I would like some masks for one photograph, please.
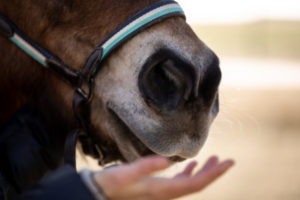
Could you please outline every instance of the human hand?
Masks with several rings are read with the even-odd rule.
[[[155,172],[168,168],[170,164],[167,159],[157,156],[150,157],[144,158],[133,163],[110,168],[94,174],[95,181],[104,192],[109,199],[114,200],[165,200],[172,199],[200,191],[226,172],[234,163],[232,160],[228,160],[221,162],[215,156],[208,159],[208,160],[202,168],[193,175],[192,172],[197,164],[196,162],[191,162],[183,171],[172,178],[165,178],[151,177],[150,175]]]

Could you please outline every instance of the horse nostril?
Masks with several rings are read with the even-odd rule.
[[[200,83],[199,90],[199,97],[203,97],[204,101],[208,103],[212,104],[218,89],[221,79],[221,71],[219,67],[219,61],[217,57],[218,56],[213,55],[212,61],[208,64],[205,68],[204,74]]]
[[[185,70],[180,64],[170,59],[167,59],[149,67],[140,74],[139,81],[140,90],[146,99],[155,105],[160,108],[175,109],[178,105],[182,99],[188,99],[193,89],[193,80],[192,75]]]
[[[162,51],[156,54],[146,63],[139,75],[139,80],[138,84],[141,93],[148,103],[150,103],[161,109],[173,110],[183,103],[188,102],[192,102],[200,100],[209,107],[212,105],[216,95],[221,78],[221,72],[219,66],[219,61],[216,55],[213,53],[207,56],[207,63],[200,66],[196,66],[192,65],[187,62],[180,59],[180,56],[175,56],[170,53]]]

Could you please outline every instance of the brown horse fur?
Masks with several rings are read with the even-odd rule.
[[[221,76],[218,64],[218,60],[214,53],[202,42],[198,38],[181,17],[175,17],[163,21],[142,32],[117,49],[103,64],[103,68],[99,71],[95,79],[94,97],[91,103],[91,121],[102,149],[110,155],[106,162],[122,158],[127,161],[132,161],[146,155],[154,153],[179,160],[195,156],[201,148],[206,138],[210,125],[217,113],[217,104],[216,95]],[[86,60],[97,45],[117,27],[141,9],[159,0],[88,0],[84,1],[52,0],[47,1],[39,0],[18,1],[14,0],[8,1],[0,0],[0,11],[10,19],[30,38],[57,56],[65,63],[74,69],[82,68]],[[74,94],[74,90],[19,49],[5,38],[0,37],[0,66],[0,125],[21,106],[28,102],[35,105],[45,118],[46,124],[59,161],[62,159],[63,144],[67,133],[78,125],[72,110],[72,101]],[[176,103],[167,95],[167,101],[160,101],[160,97],[172,93],[172,85],[180,98]],[[183,99],[182,91],[188,91]],[[159,87],[151,87],[155,84]],[[152,96],[153,90],[156,96]]]
[[[95,47],[118,26],[141,9],[158,0],[91,0],[81,1],[55,0],[47,1],[39,0],[21,1],[13,0],[9,1],[1,0],[0,5],[0,12],[8,17],[26,35],[61,59],[68,65],[75,69],[80,69],[84,64],[86,60]],[[27,103],[31,103],[35,104],[47,119],[49,130],[55,135],[55,139],[60,154],[61,152],[64,139],[67,132],[76,126],[71,107],[73,95],[73,91],[70,87],[23,52],[4,37],[0,37],[0,53],[1,57],[0,64],[0,124],[4,123],[6,119],[19,109],[23,105]],[[65,99],[59,99],[62,93],[68,95],[68,102],[61,103]],[[69,105],[63,108],[62,105]]]

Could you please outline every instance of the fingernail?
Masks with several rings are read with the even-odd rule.
[[[229,168],[231,167],[235,164],[234,160],[228,160],[224,161],[223,165],[224,163],[224,167],[225,166]]]
[[[190,164],[194,164],[197,165],[199,163],[195,160],[194,160],[190,162]]]
[[[157,167],[162,167],[171,165],[170,164],[170,163],[166,158],[162,157],[161,157],[157,160],[159,160],[157,163]]]
[[[208,159],[211,161],[218,162],[219,160],[218,156],[214,155],[215,156],[212,156]]]

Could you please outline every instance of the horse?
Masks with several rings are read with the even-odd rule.
[[[99,145],[103,154],[102,165],[118,160],[126,162],[131,162],[145,156],[155,154],[160,155],[174,161],[181,161],[196,155],[203,145],[207,137],[210,126],[219,111],[218,98],[218,88],[221,78],[218,58],[213,51],[201,41],[182,17],[175,16],[163,20],[142,31],[117,48],[103,63],[94,80],[94,93],[90,103],[90,120],[93,131],[93,141]],[[98,44],[117,27],[140,10],[159,0],[89,0],[83,1],[51,0],[47,1],[37,0],[19,1],[15,0],[7,1],[1,0],[0,11],[16,25],[20,30],[34,41],[57,56],[72,69],[80,71],[91,53]],[[29,103],[39,110],[42,114],[52,142],[56,163],[62,163],[65,142],[68,133],[78,126],[78,121],[73,113],[72,101],[74,96],[74,89],[62,80],[51,71],[43,68],[35,61],[23,52],[4,37],[0,37],[0,66],[0,124],[2,124],[23,105]]]

